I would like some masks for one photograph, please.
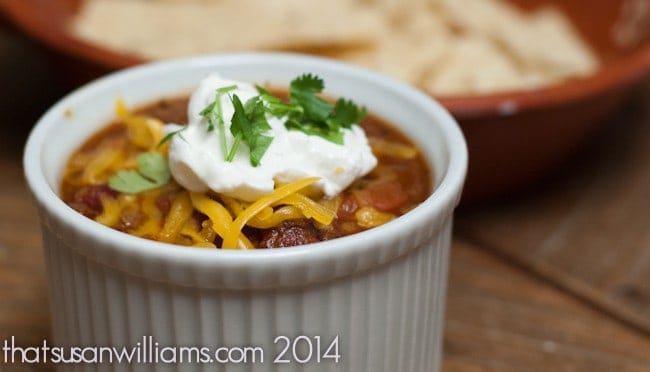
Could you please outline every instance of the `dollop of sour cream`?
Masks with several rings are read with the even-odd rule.
[[[370,172],[377,164],[364,132],[357,124],[348,129],[344,129],[344,145],[339,145],[314,135],[308,135],[300,131],[287,129],[284,125],[284,120],[267,114],[267,120],[272,129],[267,133],[274,138],[258,166],[252,166],[249,157],[249,150],[245,143],[241,145],[232,161],[225,161],[218,127],[209,132],[207,120],[199,113],[215,100],[216,89],[237,85],[236,89],[230,91],[221,98],[222,111],[225,124],[225,138],[229,149],[235,139],[229,129],[234,109],[230,97],[235,94],[244,102],[259,94],[252,84],[225,79],[217,74],[212,74],[200,82],[196,90],[191,95],[188,107],[188,126],[170,141],[169,154],[169,164],[173,178],[188,190],[201,193],[209,190],[246,201],[253,201],[272,192],[277,183],[283,184],[307,177],[317,177],[321,178],[312,186],[322,191],[326,197],[334,197],[358,178]],[[165,131],[169,132],[183,128],[174,124],[168,124]]]

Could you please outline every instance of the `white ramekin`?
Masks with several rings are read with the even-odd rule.
[[[181,59],[147,65],[118,72],[83,86],[59,101],[38,121],[27,142],[24,158],[26,177],[40,209],[55,342],[64,346],[132,346],[148,335],[161,345],[188,346],[258,346],[264,349],[264,363],[231,364],[118,364],[84,365],[84,370],[326,371],[375,372],[437,371],[441,360],[441,339],[453,211],[459,200],[467,168],[467,149],[461,132],[452,117],[430,97],[398,81],[358,68],[323,59],[289,54],[238,54]],[[104,227],[72,210],[57,197],[62,170],[71,152],[112,118],[116,97],[123,97],[129,106],[151,102],[159,98],[189,92],[200,79],[214,71],[233,79],[284,86],[299,73],[312,72],[324,78],[328,95],[349,97],[367,106],[369,110],[399,127],[421,147],[433,170],[435,191],[425,202],[403,216],[383,226],[350,236],[307,246],[273,250],[233,251],[194,249],[145,240]],[[338,334],[340,362],[325,361],[306,363],[277,364],[272,362],[283,343],[273,344],[277,335],[294,339],[301,335],[320,336],[324,345]],[[306,352],[306,343],[300,340],[297,352]]]

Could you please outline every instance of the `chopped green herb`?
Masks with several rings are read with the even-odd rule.
[[[229,85],[231,86],[222,87],[216,90],[214,102],[213,101],[200,112],[200,115],[204,117],[208,122],[208,132],[214,131],[216,125],[219,130],[221,146],[224,157],[227,157],[228,152],[225,134],[225,126],[221,101],[223,96],[232,91],[237,89],[237,85]]]
[[[158,152],[151,152],[142,154],[138,156],[138,170],[122,170],[109,179],[109,187],[117,191],[127,193],[138,193],[160,187],[166,184],[170,181],[171,176],[168,164],[163,155]]]
[[[264,134],[272,129],[267,120],[266,115],[267,110],[262,99],[258,96],[251,98],[243,105],[238,95],[233,95],[231,99],[233,104],[234,112],[231,121],[230,131],[235,138],[235,142],[226,160],[231,161],[234,156],[241,141],[247,144],[249,148],[251,165],[256,166],[260,164],[261,159],[274,138]]]
[[[218,112],[216,106],[218,101],[216,96],[214,100],[200,112],[200,115],[204,117],[207,121],[208,125],[208,132],[213,131],[218,120]]]
[[[290,96],[291,102],[303,107],[304,111],[304,117],[305,121],[325,122],[332,112],[333,105],[315,94],[321,93],[324,88],[324,84],[323,80],[316,76],[309,74],[304,74],[293,80],[290,85]]]
[[[339,98],[336,103],[332,112],[328,120],[333,121],[339,126],[343,128],[351,128],[352,124],[360,123],[367,115],[367,111],[365,107],[359,109],[351,100],[347,100],[343,98]]]
[[[217,89],[214,100],[199,113],[208,121],[208,132],[218,129],[224,159],[229,162],[233,160],[242,142],[249,147],[250,159],[252,166],[258,166],[274,138],[265,134],[271,129],[267,119],[267,114],[279,118],[285,118],[285,128],[301,131],[309,135],[315,135],[337,144],[344,144],[344,134],[343,129],[347,129],[363,120],[367,114],[366,109],[360,108],[349,100],[339,99],[334,105],[318,95],[324,90],[324,81],[314,74],[304,74],[291,81],[289,93],[289,102],[284,102],[262,87],[256,86],[259,96],[253,97],[243,104],[237,95],[230,96],[234,109],[230,129],[234,139],[229,149],[225,134],[225,125],[221,103],[223,96],[236,89],[236,85],[229,86]]]
[[[175,131],[173,131],[164,136],[157,145],[157,149],[163,145],[171,140],[174,136],[178,135],[181,139],[185,140],[182,135],[182,132],[188,128],[186,127],[183,128]]]
[[[329,141],[340,145],[344,145],[344,137],[342,131],[330,131],[317,125],[314,125],[310,123],[305,124],[294,120],[289,120],[285,123],[285,127],[291,130],[296,130],[304,132],[305,134],[317,136],[321,137]]]
[[[301,131],[309,135],[316,135],[337,144],[343,144],[343,129],[349,128],[354,124],[358,124],[368,114],[364,107],[360,108],[351,101],[341,98],[333,105],[317,95],[324,90],[324,83],[322,79],[312,74],[304,74],[290,82],[289,103],[285,103],[258,85],[257,89],[270,114],[277,117],[286,117],[285,125],[288,129]]]
[[[285,103],[279,98],[273,95],[262,87],[260,86],[256,86],[261,98],[266,104],[266,106],[270,114],[277,117],[281,117],[293,113],[303,114],[304,110],[301,106],[294,104],[289,103]]]
[[[235,84],[219,88],[217,89],[217,93],[222,95],[228,93],[237,89],[239,87]]]

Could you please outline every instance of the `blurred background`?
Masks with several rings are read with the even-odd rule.
[[[0,307],[0,341],[14,334],[23,345],[37,345],[50,334],[45,279],[36,212],[23,180],[21,158],[27,134],[40,115],[67,92],[97,76],[146,61],[188,54],[241,50],[271,50],[312,53],[356,63],[408,81],[438,98],[458,118],[470,147],[470,173],[456,227],[450,275],[445,343],[444,371],[650,371],[650,159],[650,0],[593,0],[585,11],[585,1],[407,0],[266,1],[148,0],[0,0],[0,109],[4,122],[0,150]],[[243,34],[231,32],[250,19],[245,9],[271,15]],[[43,370],[48,366],[0,366],[0,370]]]

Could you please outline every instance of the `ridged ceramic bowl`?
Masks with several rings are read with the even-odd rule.
[[[150,335],[160,346],[256,346],[264,349],[264,363],[150,364],[85,365],[86,370],[325,371],[383,372],[436,371],[440,363],[444,303],[453,211],[459,200],[467,168],[467,151],[463,136],[451,116],[428,96],[404,84],[370,72],[328,60],[289,54],[246,54],[191,58],[141,66],[115,73],[76,90],[53,106],[37,123],[27,142],[24,159],[26,177],[40,209],[55,339],[56,344],[130,346]],[[62,170],[71,152],[112,118],[115,99],[121,95],[129,105],[144,104],[166,96],[189,92],[201,78],[214,71],[234,79],[284,86],[299,73],[310,72],[323,76],[329,96],[345,95],[367,106],[369,110],[402,129],[422,150],[431,167],[435,190],[427,200],[405,215],[378,228],[331,241],[285,249],[236,251],[194,249],[145,240],[107,228],[75,212],[57,197]],[[277,336],[286,336],[293,343],[302,336],[297,342],[298,359],[305,360],[309,342],[314,348],[313,356],[304,365],[293,359],[291,347],[285,357],[293,361],[287,364],[274,363],[285,343],[273,344]],[[338,335],[340,362],[327,358],[316,361],[316,335],[322,340],[321,353]]]

